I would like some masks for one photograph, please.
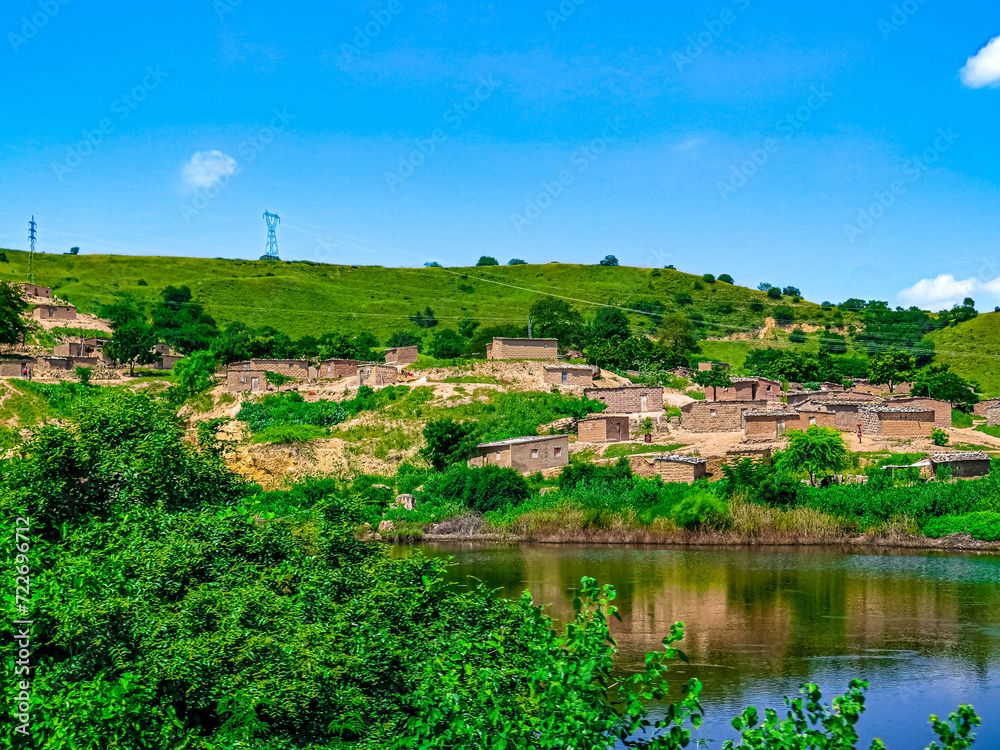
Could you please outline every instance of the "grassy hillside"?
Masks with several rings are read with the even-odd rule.
[[[936,347],[935,364],[949,364],[954,372],[977,383],[986,396],[1000,396],[1000,313],[980,314],[970,321],[936,331],[930,335]]]
[[[545,293],[567,298],[589,318],[599,304],[613,304],[631,307],[641,302],[661,302],[670,310],[700,313],[711,336],[760,327],[778,304],[759,291],[719,282],[706,284],[700,277],[671,270],[555,264],[467,268],[399,268],[340,266],[306,262],[277,262],[140,256],[38,255],[36,259],[36,283],[50,286],[84,312],[94,312],[99,304],[112,300],[116,292],[131,292],[152,301],[166,285],[187,285],[221,325],[238,320],[255,326],[270,325],[294,337],[334,331],[369,331],[383,340],[392,332],[415,328],[407,318],[430,305],[442,326],[455,327],[462,318],[471,317],[486,325],[505,323],[527,324],[528,307]],[[0,279],[12,282],[26,279],[27,253],[7,250],[8,263],[0,265]],[[833,313],[807,302],[794,305],[796,319],[816,323],[829,322]],[[692,305],[677,302],[677,294],[690,294]],[[648,317],[634,315],[636,325],[649,325]],[[764,309],[750,308],[756,302]]]

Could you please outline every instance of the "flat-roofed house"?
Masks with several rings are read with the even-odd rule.
[[[585,442],[620,442],[629,440],[629,420],[628,416],[604,415],[582,420],[578,424],[578,440]]]
[[[595,368],[589,365],[571,364],[558,363],[544,366],[544,380],[546,384],[586,386],[592,386],[594,382]]]
[[[638,455],[630,457],[629,462],[635,474],[646,477],[653,477],[658,476],[667,482],[685,483],[690,484],[707,476],[707,459],[697,457],[667,454],[656,455]]]
[[[512,468],[524,474],[568,465],[569,444],[567,435],[554,436],[540,436],[522,437],[480,444],[476,450],[476,455],[468,461],[469,466],[479,467],[493,465]]]
[[[553,339],[504,338],[494,338],[492,343],[486,346],[487,360],[558,360],[558,341]]]

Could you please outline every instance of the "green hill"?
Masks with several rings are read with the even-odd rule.
[[[933,332],[930,336],[935,345],[935,364],[949,364],[955,373],[978,384],[985,396],[1000,396],[1000,313],[980,314],[969,321]]]
[[[804,301],[794,305],[787,296],[781,303],[767,297],[765,293],[672,270],[556,264],[453,268],[397,268],[329,265],[309,262],[283,262],[138,256],[82,255],[36,255],[36,283],[53,287],[59,297],[69,300],[83,312],[95,312],[99,305],[113,300],[115,293],[131,292],[151,302],[164,287],[186,285],[220,325],[239,320],[254,326],[269,325],[294,337],[344,331],[369,331],[383,341],[394,331],[413,329],[409,316],[430,306],[443,327],[456,327],[463,318],[473,318],[485,325],[511,323],[526,325],[529,306],[544,294],[565,298],[589,317],[599,305],[611,304],[630,308],[661,303],[666,311],[683,311],[701,321],[705,335],[720,336],[761,327],[779,304],[790,304],[798,321],[820,324],[834,322],[838,313]],[[0,264],[0,280],[23,281],[27,274],[27,253],[7,250],[8,263]],[[649,318],[635,313],[634,324],[649,326]]]

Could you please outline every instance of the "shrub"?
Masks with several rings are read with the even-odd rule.
[[[518,258],[514,258],[509,260],[507,264],[508,266],[521,265],[525,265],[528,263],[522,259]]]
[[[139,279],[137,282],[137,286],[148,286],[148,283],[143,279]]]
[[[672,515],[673,520],[680,526],[689,530],[701,527],[718,527],[723,524],[727,515],[727,504],[710,490],[698,488],[690,491],[684,496],[674,509]]]
[[[453,464],[467,461],[473,455],[477,443],[476,436],[477,427],[475,423],[462,424],[451,419],[429,421],[422,432],[427,444],[421,451],[421,455],[429,461],[436,470],[441,471]]]
[[[949,441],[949,437],[946,431],[939,429],[934,429],[931,433],[931,441],[936,446],[946,446]]]
[[[758,301],[750,302],[749,309],[753,312],[759,313],[764,311],[764,304]]]
[[[767,295],[770,299],[779,300],[782,298],[781,290],[776,287],[771,287],[766,290],[767,291]]]
[[[89,385],[92,372],[92,368],[81,366],[76,366],[73,370],[81,385]]]
[[[707,273],[702,276],[702,280],[708,284],[712,284],[716,283],[716,278],[711,273]]]
[[[429,477],[420,493],[422,503],[426,499],[435,498],[437,502],[459,503],[480,513],[495,511],[521,504],[531,495],[527,482],[521,474],[514,469],[492,465],[478,468],[456,463],[446,471]]]
[[[481,256],[476,264],[477,267],[484,266],[498,266],[499,262],[494,257],[488,256]]]
[[[1000,513],[991,511],[982,511],[963,515],[934,518],[928,521],[924,528],[924,532],[927,536],[936,538],[953,534],[968,534],[977,539],[985,541],[1000,541]]]
[[[789,338],[790,342],[798,344],[806,342],[806,335],[804,331],[800,328],[796,328],[791,331]]]
[[[311,425],[317,427],[330,427],[347,420],[348,414],[343,406],[331,401],[306,402],[300,394],[294,392],[269,395],[257,401],[244,403],[236,418],[247,423],[251,431],[255,433],[261,432],[273,426],[292,425]]]
[[[726,273],[718,275],[718,281],[723,283],[734,284],[734,280],[732,276]]]
[[[573,489],[580,485],[598,482],[613,482],[633,479],[633,474],[628,458],[624,456],[612,465],[599,465],[587,463],[570,464],[564,467],[559,477],[559,489],[564,490]]]
[[[619,262],[615,255],[608,255],[600,261],[600,266],[618,266]]]

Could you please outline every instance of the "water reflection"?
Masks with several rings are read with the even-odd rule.
[[[683,647],[691,658],[692,666],[677,671],[677,680],[695,675],[705,683],[706,725],[701,735],[723,739],[732,736],[728,721],[745,705],[778,705],[782,695],[795,693],[802,681],[816,682],[830,698],[855,676],[871,681],[869,710],[862,724],[865,739],[880,735],[897,748],[924,748],[931,738],[925,722],[930,713],[946,714],[961,702],[973,703],[984,719],[977,747],[1000,747],[1000,701],[996,689],[1000,672],[1000,557],[990,555],[876,554],[828,549],[690,549],[608,547],[464,545],[395,548],[394,555],[454,556],[456,564],[449,575],[458,585],[468,584],[470,575],[516,599],[525,588],[559,620],[571,616],[572,592],[584,574],[616,586],[622,623],[613,623],[620,650],[619,669],[638,669],[646,652],[658,648],[672,621],[683,620],[687,625]]]

